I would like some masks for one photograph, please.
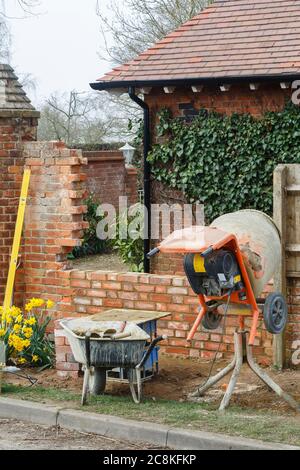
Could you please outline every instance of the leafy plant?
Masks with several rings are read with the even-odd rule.
[[[143,226],[144,228],[143,217],[138,217],[138,214],[143,214],[143,205],[137,204],[128,211],[123,211],[118,217],[115,225],[116,237],[110,241],[111,247],[116,250],[125,264],[128,264],[133,272],[143,272]]]
[[[84,216],[84,220],[89,223],[89,228],[84,231],[83,241],[82,246],[74,248],[72,252],[69,256],[70,259],[78,258],[96,254],[103,253],[107,249],[107,245],[105,241],[99,239],[96,232],[97,228],[97,224],[101,221],[102,217],[97,215],[97,209],[101,203],[95,199],[94,195],[91,194],[84,202],[88,209],[86,214]]]
[[[32,298],[26,305],[24,311],[17,307],[13,306],[8,309],[0,308],[0,340],[5,344],[6,352],[6,361],[12,362],[16,364],[27,364],[52,367],[54,355],[54,346],[49,340],[46,333],[46,329],[51,320],[47,312],[49,308],[50,310],[54,305],[52,301]]]
[[[175,189],[181,190],[191,202],[204,203],[207,222],[211,222],[218,216],[227,212],[248,208],[261,210],[271,215],[273,203],[273,171],[278,164],[293,163],[300,163],[300,108],[289,103],[281,113],[269,112],[260,119],[256,119],[248,114],[227,116],[201,110],[198,116],[191,123],[187,123],[178,118],[174,119],[167,109],[161,111],[157,128],[157,135],[163,143],[155,145],[148,159],[152,164],[152,172],[155,179]]]

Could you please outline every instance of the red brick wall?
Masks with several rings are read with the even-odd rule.
[[[222,92],[218,86],[205,86],[202,92],[198,93],[194,93],[190,88],[177,88],[173,94],[167,94],[160,88],[154,88],[150,94],[145,96],[146,101],[151,108],[152,122],[156,121],[157,112],[164,107],[170,108],[174,116],[185,116],[185,110],[180,108],[185,104],[192,104],[195,110],[205,109],[229,115],[236,113],[249,113],[254,116],[259,117],[268,111],[280,111],[284,106],[286,101],[291,99],[292,90],[281,90],[279,83],[266,83],[260,85],[259,89],[255,91],[251,91],[248,84],[233,84],[228,92]]]
[[[191,88],[176,88],[175,92],[171,94],[165,94],[162,88],[154,88],[149,95],[145,95],[145,99],[150,108],[152,124],[152,137],[154,142],[159,142],[155,134],[155,124],[157,121],[157,113],[163,108],[169,108],[174,116],[190,117],[201,109],[205,109],[229,115],[236,113],[249,113],[255,117],[259,117],[269,111],[279,111],[283,109],[285,102],[291,99],[292,90],[282,90],[279,84],[266,83],[260,85],[259,89],[255,91],[251,91],[248,84],[233,84],[228,92],[222,92],[218,86],[205,86],[202,92],[198,93],[194,93]],[[151,272],[156,273],[182,273],[182,258],[177,255],[173,256],[164,255],[152,261],[151,268]],[[177,191],[173,191],[168,188],[163,187],[160,182],[152,182],[152,199],[153,203],[168,203],[173,204],[184,200],[184,196]]]
[[[134,204],[138,201],[137,172],[136,168],[126,168],[125,161],[122,152],[114,151],[99,151],[95,152],[83,152],[83,156],[88,159],[87,174],[87,188],[90,194],[94,194],[97,199],[102,203],[108,203],[114,205],[117,209],[119,206],[119,197],[128,195],[129,200],[129,204]]]
[[[52,287],[52,279],[49,271],[68,269],[67,254],[76,246],[80,245],[80,239],[83,234],[83,230],[88,227],[88,223],[83,221],[83,215],[86,211],[86,206],[81,204],[87,193],[85,182],[87,177],[84,171],[86,161],[79,150],[66,149],[63,143],[55,142],[34,142],[24,145],[24,157],[27,167],[31,169],[31,179],[29,196],[24,226],[24,256],[25,294],[27,298],[45,296],[56,301],[60,290],[61,286]]]
[[[296,279],[288,279],[288,287],[287,289],[288,293],[289,315],[289,322],[287,332],[287,354],[289,358],[294,352],[292,349],[293,343],[300,340],[300,279],[294,278]]]
[[[163,346],[164,352],[185,357],[210,359],[214,357],[221,339],[220,357],[231,357],[233,350],[233,334],[238,324],[238,319],[234,317],[228,317],[226,332],[222,337],[222,328],[212,332],[200,328],[190,346],[187,345],[186,339],[198,313],[198,299],[189,286],[186,278],[178,276],[164,276],[129,273],[130,274],[120,274],[97,271],[89,272],[74,270],[72,271],[51,273],[51,287],[53,290],[55,284],[60,287],[60,298],[69,299],[69,309],[66,309],[66,305],[58,300],[56,316],[60,318],[95,314],[111,308],[119,308],[143,310],[152,310],[160,312],[170,312],[169,316],[159,322],[159,333],[168,335],[168,340]],[[71,359],[69,346],[59,326],[56,321],[56,335],[57,367],[60,376],[64,376],[71,372],[76,372],[78,367]],[[270,364],[272,360],[272,337],[261,328],[257,334],[255,353],[260,363]]]
[[[0,301],[3,301],[12,244],[14,233],[24,166],[24,158],[22,152],[22,146],[25,141],[32,141],[36,139],[37,127],[37,119],[38,113],[33,111],[17,112],[19,111],[0,111],[0,218]],[[21,301],[24,280],[21,268],[17,274],[15,294],[15,302]]]

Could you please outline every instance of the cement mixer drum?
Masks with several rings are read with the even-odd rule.
[[[214,221],[211,226],[232,234],[236,235],[237,239],[244,258],[244,263],[247,270],[254,294],[258,298],[262,293],[265,287],[279,268],[281,259],[281,241],[278,229],[272,219],[264,213],[254,210],[243,210],[237,212],[224,215]]]

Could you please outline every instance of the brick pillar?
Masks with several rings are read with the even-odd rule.
[[[126,165],[125,170],[125,193],[128,198],[129,205],[133,205],[137,203],[138,201],[138,173],[137,169],[132,166],[128,165]]]
[[[21,185],[24,166],[24,160],[22,150],[24,141],[32,141],[36,140],[38,120],[39,114],[30,103],[11,67],[7,65],[0,65],[0,181],[0,288],[0,302],[3,301],[11,250],[13,239]],[[16,304],[21,301],[23,280],[22,271],[21,267],[17,273],[15,296],[14,300]]]
[[[87,195],[85,167],[86,162],[80,150],[69,150],[60,142],[35,142],[24,145],[24,155],[26,166],[31,169],[31,180],[28,204],[24,226],[25,252],[24,268],[26,284],[25,288],[26,298],[46,296],[56,302],[57,308],[63,310],[62,304],[69,305],[71,292],[69,288],[63,289],[68,283],[68,267],[67,255],[74,247],[80,245],[83,231],[89,224],[83,221],[83,216],[87,209],[82,202]]]

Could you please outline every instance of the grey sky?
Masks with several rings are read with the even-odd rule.
[[[110,64],[100,60],[98,53],[100,49],[102,40],[99,25],[99,19],[96,15],[96,0],[41,0],[41,10],[43,14],[22,20],[11,20],[10,24],[13,37],[13,49],[12,64],[17,67],[19,71],[33,74],[37,82],[37,97],[32,97],[36,103],[54,91],[68,91],[72,89],[77,89],[81,91],[89,90],[89,82],[99,78],[103,73],[111,68]],[[7,13],[13,15],[17,13],[17,9],[14,0],[9,0]],[[105,4],[106,0],[101,0],[101,4]]]

